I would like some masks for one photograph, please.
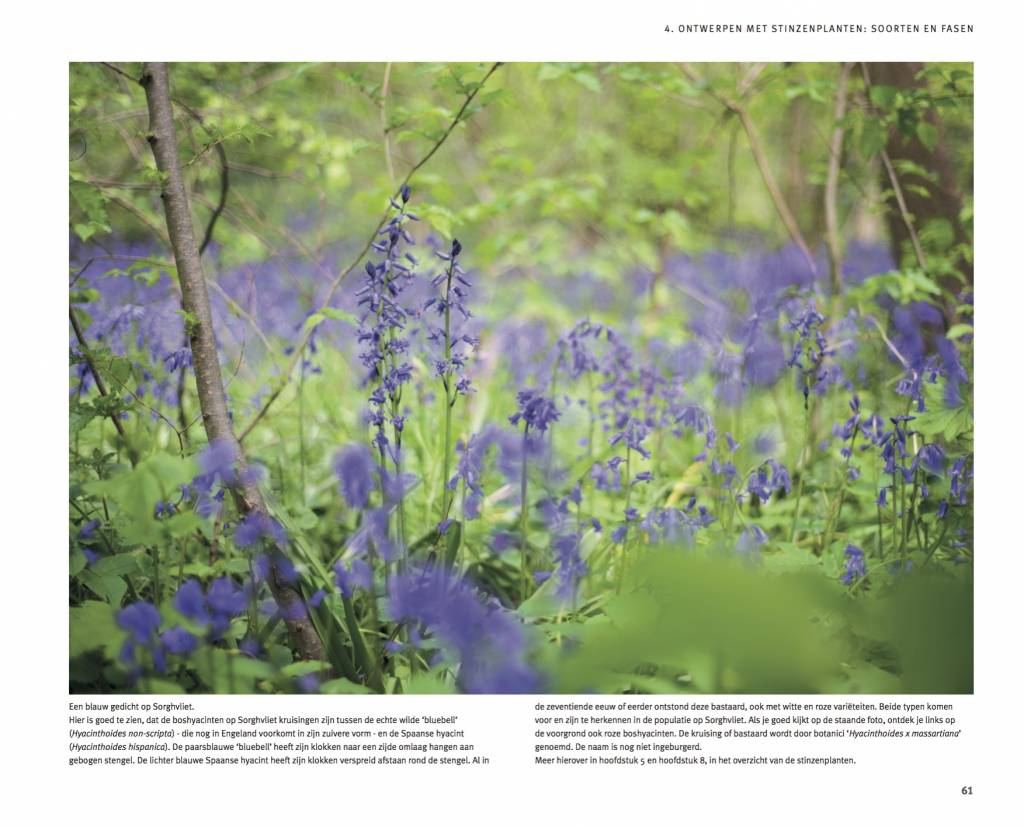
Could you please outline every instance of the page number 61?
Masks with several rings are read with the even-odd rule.
[[[973,786],[964,786],[961,790],[961,794],[965,796],[969,796],[973,795]]]

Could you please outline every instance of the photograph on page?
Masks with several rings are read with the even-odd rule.
[[[969,694],[974,692],[973,63],[860,61],[831,62],[70,63],[69,68],[68,691],[77,694]]]

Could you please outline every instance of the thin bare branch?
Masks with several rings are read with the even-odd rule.
[[[77,340],[79,344],[79,348],[101,396],[106,398],[109,394],[97,368],[73,308],[69,308],[69,315],[71,324]],[[123,426],[116,414],[110,414],[110,418],[122,440],[127,440]]]
[[[131,75],[112,63],[105,62],[101,62],[101,65],[112,71],[133,83],[138,83],[140,79]]]
[[[903,367],[908,368],[909,362],[892,342],[887,335],[883,325],[873,316],[865,316],[877,329],[884,342],[889,348]]]
[[[115,204],[131,214],[158,237],[163,244],[170,249],[170,240],[166,231],[158,225],[138,207],[128,200],[117,195],[109,194],[107,196],[110,202]]]
[[[179,443],[179,452],[183,457],[185,452],[185,446],[182,431],[165,415],[157,409],[151,406],[141,397],[129,387],[115,376],[111,375],[111,379],[117,384],[122,391],[126,393],[135,401],[140,405],[148,410],[167,424],[175,434]],[[184,373],[183,367],[181,372]]]
[[[392,156],[390,132],[388,128],[387,115],[387,101],[389,92],[392,67],[392,63],[388,62],[385,67],[379,105],[381,128],[384,139],[385,158],[390,182],[394,187],[396,178]]]
[[[259,326],[255,318],[247,311],[214,280],[208,280],[208,286],[222,298],[228,306],[230,312],[234,313],[246,321],[265,348],[270,359],[277,364],[277,355],[270,342]]]
[[[772,172],[757,129],[747,110],[739,100],[724,94],[710,87],[689,65],[684,63],[681,68],[686,77],[694,84],[705,89],[717,102],[738,117],[747,135],[749,145],[763,180],[775,207],[792,240],[800,249],[813,272],[817,272],[817,267],[812,254],[800,231],[792,212],[786,202]]]

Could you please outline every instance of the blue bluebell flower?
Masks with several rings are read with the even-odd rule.
[[[638,453],[645,458],[650,458],[650,452],[642,445],[650,430],[644,423],[631,416],[626,421],[623,429],[611,437],[609,443],[612,447],[623,441],[629,449]]]
[[[210,616],[206,604],[206,597],[200,582],[194,578],[190,578],[180,585],[173,599],[173,605],[177,611],[201,625],[207,625],[210,621]]]
[[[295,679],[296,686],[300,692],[310,694],[318,692],[320,688],[320,681],[319,676],[315,673],[311,672],[300,676]]]
[[[161,620],[158,610],[150,602],[141,600],[127,606],[116,613],[115,618],[118,626],[129,633],[133,642],[142,646],[150,646],[155,639]]]
[[[913,461],[912,466],[916,471],[916,467],[924,467],[930,474],[940,475],[944,473],[946,466],[946,455],[942,448],[938,445],[934,443],[927,443],[922,445]]]
[[[191,633],[179,626],[175,626],[167,630],[160,635],[160,641],[169,653],[182,656],[187,655],[194,651],[198,645],[198,639]]]
[[[128,633],[119,654],[119,658],[128,668],[129,681],[134,682],[142,674],[143,668],[138,659],[139,650],[149,653],[155,669],[162,673],[166,668],[166,651],[157,634],[161,621],[161,617],[157,609],[150,602],[141,600],[130,604],[115,614],[115,620],[118,626]]]
[[[846,569],[840,578],[842,583],[848,585],[856,579],[866,576],[866,570],[865,555],[862,549],[852,544],[848,544],[844,552]]]
[[[204,448],[197,457],[206,490],[217,480],[228,486],[233,484],[236,478],[236,468],[239,458],[237,446],[230,440],[223,439],[213,441]]]
[[[263,654],[263,648],[257,638],[247,636],[239,642],[238,648],[241,653],[251,658],[256,659],[260,658]]]
[[[520,421],[524,422],[526,430],[546,431],[550,425],[559,419],[560,413],[553,402],[533,389],[525,389],[518,392],[517,399],[519,410],[508,418],[511,425],[517,425]]]
[[[760,561],[760,549],[768,540],[768,536],[762,528],[755,524],[748,524],[742,531],[735,545],[735,550],[738,555],[746,558],[748,562],[756,563]]]
[[[950,470],[950,500],[957,505],[967,505],[969,492],[973,484],[973,463],[968,465],[970,455],[964,455],[955,460]]]
[[[336,585],[343,596],[351,599],[355,588],[371,589],[373,585],[373,577],[372,570],[366,561],[356,558],[348,566],[340,560],[334,567]]]
[[[796,335],[792,351],[787,361],[788,366],[796,368],[798,385],[803,394],[806,407],[809,395],[812,390],[819,395],[823,394],[829,385],[841,381],[842,377],[837,365],[826,365],[826,358],[833,353],[821,328],[827,319],[815,307],[813,300],[809,300],[805,308],[790,321],[789,327]]]
[[[481,600],[466,580],[453,576],[441,567],[423,567],[392,577],[389,588],[389,613],[395,621],[409,621],[425,627],[442,646],[451,660],[458,663],[457,683],[462,690],[471,693],[526,693],[539,691],[541,687],[539,676],[526,662],[526,635],[521,623],[494,602]]]
[[[206,627],[209,640],[219,640],[230,627],[231,620],[244,612],[248,604],[248,595],[231,577],[224,575],[213,581],[204,593],[198,580],[191,578],[182,583],[174,596],[173,605],[177,611],[197,624]]]
[[[79,539],[89,539],[92,537],[100,523],[99,519],[91,519],[82,525],[79,531]]]
[[[783,491],[788,494],[791,489],[791,481],[787,470],[784,466],[773,459],[769,459],[752,472],[748,479],[747,490],[753,495],[758,497],[762,503],[767,503],[775,491]]]
[[[360,444],[351,444],[340,450],[334,459],[334,470],[339,482],[339,488],[349,506],[356,509],[365,509],[369,503],[370,496],[376,485],[377,468],[371,452],[367,446]]]
[[[267,514],[256,511],[250,511],[242,519],[236,528],[234,539],[236,544],[243,549],[249,547],[264,539],[279,545],[285,545],[287,541],[287,535],[283,527],[277,520]]]
[[[357,339],[361,347],[359,358],[366,371],[366,384],[372,387],[367,422],[375,428],[373,441],[384,459],[390,449],[390,441],[386,433],[386,426],[393,417],[388,414],[387,407],[395,411],[400,403],[402,388],[412,377],[412,366],[406,359],[409,343],[406,335],[410,314],[400,299],[400,294],[415,278],[413,270],[416,259],[409,254],[401,255],[402,243],[411,245],[415,242],[404,225],[417,218],[407,211],[405,199],[401,204],[392,199],[391,204],[396,211],[380,231],[380,238],[370,246],[384,257],[377,263],[365,262],[364,283],[357,293],[360,315]]]

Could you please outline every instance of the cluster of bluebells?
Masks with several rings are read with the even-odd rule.
[[[806,306],[789,323],[790,330],[796,334],[793,348],[786,364],[796,369],[798,386],[803,395],[806,407],[812,390],[820,396],[835,379],[835,375],[826,360],[832,353],[822,329],[826,319],[815,307],[813,300],[809,300]]]
[[[197,650],[201,644],[213,645],[224,640],[236,618],[242,616],[255,601],[260,585],[273,576],[270,557],[260,554],[254,561],[252,574],[243,585],[227,574],[216,578],[205,587],[195,578],[186,579],[173,595],[172,604],[176,612],[190,623],[192,629],[202,629],[201,636],[179,625],[172,625],[160,632],[163,620],[158,610],[147,600],[136,601],[115,614],[116,623],[127,635],[119,656],[120,661],[128,668],[130,681],[135,682],[146,672],[149,665],[158,673],[167,672],[169,655],[187,657]],[[297,582],[297,574],[293,566],[279,554],[274,563],[278,578],[289,583]],[[248,636],[239,641],[239,651],[251,657],[258,657],[262,652],[258,641]],[[325,595],[321,590],[310,597],[309,602],[292,607],[296,619],[306,614],[306,608],[318,605]],[[273,600],[267,600],[261,608],[263,614],[269,617],[280,616],[282,611]],[[148,663],[141,657],[148,654]]]
[[[896,417],[890,417],[891,429],[886,430],[880,438],[881,454],[884,474],[891,476],[893,483],[888,486],[881,486],[876,504],[884,507],[887,503],[887,491],[893,488],[898,478],[902,477],[903,483],[912,481],[914,471],[913,464],[906,462],[910,455],[907,448],[909,436],[913,433],[906,424],[916,418],[909,415],[901,415]]]
[[[651,451],[646,441],[654,429],[664,429],[678,437],[688,430],[705,436],[706,447],[696,459],[705,459],[716,444],[716,432],[705,410],[687,398],[684,385],[694,375],[690,372],[691,354],[686,348],[663,352],[660,359],[638,360],[634,351],[610,328],[583,320],[558,341],[559,363],[572,380],[595,375],[601,398],[595,405],[609,445],[626,450],[607,459],[593,462],[587,475],[597,490],[613,493],[654,481],[652,470],[632,471],[629,479],[623,479],[623,471],[631,455],[651,459]],[[691,540],[695,531],[714,521],[703,505],[694,513],[694,502],[687,509],[653,508],[645,515],[627,504],[623,511],[623,521],[609,535],[614,543],[624,542],[632,526],[638,526],[650,540]],[[731,486],[737,472],[730,459],[716,454],[710,464],[712,473],[719,477],[725,486]],[[729,453],[735,452],[739,445],[726,434]],[[606,346],[600,350],[595,346],[603,339]],[[564,542],[559,548],[571,548],[570,542]],[[581,407],[593,400],[579,400]]]
[[[388,600],[389,613],[394,621],[415,624],[425,628],[450,662],[459,664],[456,682],[461,690],[471,693],[530,693],[542,690],[540,677],[527,662],[527,637],[521,622],[501,607],[497,600],[480,594],[463,578],[456,577],[441,566],[412,567],[408,572],[394,576],[389,583]]]
[[[864,430],[862,421],[861,402],[858,395],[854,394],[848,402],[851,414],[842,424],[834,424],[832,431],[833,436],[840,440],[842,444],[840,455],[845,461],[847,478],[852,482],[860,477],[860,470],[852,462],[857,436]],[[871,437],[871,426],[877,423],[869,422],[867,429],[870,440]],[[861,445],[862,450],[868,450],[869,444]]]
[[[387,563],[397,559],[400,549],[389,532],[389,522],[391,513],[417,481],[417,477],[409,472],[395,473],[375,463],[370,449],[364,444],[350,444],[339,451],[334,458],[334,470],[337,477],[340,491],[349,507],[362,511],[362,523],[349,542],[349,550],[357,554],[376,553]],[[381,491],[382,499],[379,505],[371,507],[371,494],[377,487]]]
[[[395,212],[380,231],[380,236],[371,247],[383,256],[379,262],[366,262],[363,285],[357,292],[359,308],[361,312],[357,337],[361,348],[359,357],[366,373],[366,383],[373,388],[369,400],[368,422],[375,428],[374,441],[383,458],[391,449],[386,426],[390,424],[398,440],[404,427],[404,417],[399,411],[402,386],[412,378],[412,367],[408,360],[409,341],[405,334],[410,316],[399,295],[415,277],[413,270],[417,262],[410,252],[402,253],[402,243],[411,245],[415,242],[404,225],[418,218],[405,209],[410,196],[408,186],[402,186],[400,203],[392,198],[391,205]]]
[[[925,385],[936,385],[940,379],[946,380],[942,399],[948,407],[956,407],[962,404],[960,387],[969,380],[960,358],[960,353],[957,344],[942,334],[945,324],[941,311],[933,305],[923,302],[916,302],[910,305],[895,307],[892,312],[894,332],[893,342],[905,371],[896,386],[896,393],[910,399],[916,411],[921,414],[927,410]],[[934,341],[935,353],[927,353],[926,338]]]
[[[704,505],[698,505],[695,497],[691,497],[685,508],[666,507],[652,508],[639,524],[640,529],[654,542],[681,544],[685,546],[692,545],[696,532],[711,525],[716,520]]]
[[[750,563],[760,563],[760,549],[768,540],[768,535],[761,527],[755,524],[748,524],[743,530],[736,541],[734,549],[737,555]]]
[[[577,532],[557,535],[551,542],[552,553],[555,564],[554,574],[558,583],[557,595],[561,598],[575,602],[577,592],[579,584],[588,571],[586,564],[581,555],[581,535]]]
[[[300,364],[300,374],[303,379],[308,376],[322,374],[322,368],[315,360],[319,350],[319,339],[322,329],[322,322],[314,325],[309,332],[309,336],[302,354]],[[309,309],[298,324],[294,326],[292,338],[299,336],[307,327],[308,320],[314,315],[315,311]],[[287,345],[282,352],[287,356],[291,356],[295,350],[294,345]]]
[[[244,515],[236,527],[234,538],[236,544],[241,548],[246,548],[256,545],[263,541],[279,546],[284,546],[287,542],[287,533],[281,524],[274,518],[264,512],[257,510],[252,510]]]
[[[213,441],[198,454],[197,460],[201,471],[188,485],[182,486],[182,500],[191,502],[197,515],[205,518],[222,514],[225,495],[230,488],[258,483],[262,477],[262,470],[258,465],[241,465],[238,446],[231,440],[219,439]]]
[[[848,401],[850,413],[847,419],[832,426],[832,435],[841,445],[839,455],[845,462],[847,480],[854,481],[860,478],[861,470],[853,461],[856,452],[878,451],[889,475],[896,471],[909,479],[912,469],[903,467],[903,462],[907,457],[906,447],[908,432],[905,423],[911,421],[913,417],[902,417],[888,422],[876,412],[865,416],[859,395],[854,393]],[[879,504],[886,505],[886,491],[888,487],[884,487],[880,493]],[[824,450],[828,448],[828,439],[819,446]],[[860,447],[856,445],[858,437],[863,437]],[[899,431],[889,425],[899,425]]]
[[[653,362],[638,362],[635,352],[611,327],[583,319],[559,339],[549,358],[555,363],[550,382],[553,391],[563,374],[574,383],[586,377],[591,399],[581,398],[574,400],[578,406],[587,410],[591,428],[599,421],[605,434],[622,433],[631,417],[650,429],[664,423],[664,409],[678,396],[678,386],[673,380],[667,379]],[[564,394],[564,403],[567,409],[574,401]],[[588,437],[579,441],[592,450]],[[601,395],[596,401],[592,398],[595,391]]]
[[[944,498],[939,502],[938,515],[942,519],[947,516],[950,503],[960,506],[967,505],[970,490],[973,485],[973,462],[968,454],[955,459],[949,471],[950,482],[948,498]]]
[[[334,568],[336,586],[343,597],[347,599],[352,598],[357,587],[367,590],[373,589],[373,574],[370,565],[364,560],[360,558],[354,558],[349,561],[339,561]]]
[[[876,450],[883,474],[891,481],[879,488],[876,503],[879,507],[889,507],[892,495],[892,509],[898,509],[900,504],[895,495],[900,486],[913,483],[916,487],[910,503],[928,500],[935,479],[946,475],[949,460],[943,447],[936,442],[923,442],[923,435],[915,432],[910,424],[917,418],[909,413],[884,419],[878,414],[863,415],[860,397],[855,393],[849,400],[850,415],[844,422],[833,425],[832,434],[841,444],[840,455],[845,461],[847,478],[852,481],[860,478],[861,472],[853,461],[858,436],[864,437],[859,452]],[[939,520],[947,516],[950,500],[965,505],[968,495],[963,485],[963,474],[967,457],[960,457],[950,470],[949,497],[939,501],[936,511]],[[864,552],[858,546],[850,545],[845,550],[845,569],[840,579],[846,585],[866,575]],[[907,516],[897,510],[897,517]]]
[[[472,286],[458,260],[463,248],[458,240],[454,238],[449,252],[437,251],[436,255],[448,264],[431,280],[434,288],[441,288],[440,294],[431,297],[424,304],[424,311],[431,311],[444,320],[443,326],[427,324],[427,340],[439,351],[439,355],[434,361],[434,371],[444,386],[449,405],[453,405],[457,396],[469,394],[471,382],[466,373],[467,360],[470,354],[479,344],[479,338],[462,331],[463,324],[473,316],[467,308],[468,289]],[[459,314],[453,321],[453,311]]]
[[[629,492],[654,480],[651,470],[622,475],[632,456],[651,459],[651,435],[691,433],[704,438],[700,453],[722,502],[746,496],[763,504],[792,487],[787,469],[771,457],[774,445],[754,444],[763,461],[745,476],[736,468],[739,445],[730,433],[719,434],[709,414],[688,393],[687,382],[705,371],[713,384],[710,393],[721,405],[738,405],[748,385],[773,385],[787,365],[795,370],[806,409],[810,395],[846,383],[836,357],[846,354],[856,323],[852,316],[832,322],[825,338],[825,318],[811,301],[796,306],[783,300],[782,281],[766,278],[771,288],[752,291],[742,313],[728,307],[725,294],[700,297],[707,311],[690,323],[695,340],[677,348],[654,339],[640,355],[609,327],[586,320],[574,325],[544,357],[535,327],[521,326],[522,338],[508,355],[511,370],[522,377],[516,411],[507,420],[522,433],[491,424],[459,443],[459,460],[446,489],[464,488],[463,519],[474,520],[481,514],[488,455],[496,447],[498,467],[510,482],[551,444],[538,438],[575,405],[566,388],[557,394],[559,377],[588,383],[592,398],[574,400],[603,431],[602,442],[627,455],[594,462],[588,476],[599,492],[627,492],[620,525],[610,535],[621,543],[632,530],[654,542],[688,543],[716,519],[692,497],[685,507],[630,507]],[[409,191],[405,186],[391,205],[395,211],[372,246],[381,260],[366,265],[363,284],[357,294],[359,355],[370,391],[368,417],[380,463],[367,445],[350,445],[337,454],[334,464],[342,497],[359,515],[359,525],[334,572],[334,584],[344,599],[374,588],[372,554],[394,561],[398,552],[389,532],[390,513],[411,482],[400,471],[398,455],[406,412],[400,408],[402,388],[412,378],[410,325],[419,318],[433,351],[432,372],[444,385],[449,406],[471,390],[466,363],[480,341],[469,332],[469,281],[459,262],[463,246],[456,240],[437,256],[446,264],[431,282],[437,294],[413,304],[405,290],[414,282],[415,259],[403,246],[414,242],[405,225],[417,217],[408,211]],[[391,620],[408,625],[413,645],[442,650],[446,665],[458,664],[458,686],[470,692],[535,691],[542,683],[526,662],[526,634],[519,621],[452,571],[438,567],[413,568],[390,577],[388,592]],[[193,631],[178,626],[162,631],[159,611],[142,600],[118,612],[117,623],[128,634],[121,659],[138,674],[145,657],[162,672],[170,655],[188,656],[203,639],[212,644],[223,640],[235,620],[257,601],[260,585],[272,577],[295,583],[295,567],[275,548],[253,557],[251,579],[241,585],[225,575],[204,586],[193,578],[182,583],[172,603]],[[852,395],[848,420],[833,427],[851,480],[860,474],[852,459],[861,435],[860,451],[877,450],[886,473],[905,482],[919,481],[922,499],[951,463],[948,494],[939,504],[938,517],[968,501],[974,473],[970,457],[948,458],[939,444],[918,442],[908,424],[914,417],[863,417],[859,396]],[[896,391],[924,412],[926,385],[945,378],[947,405],[958,404],[966,375],[955,344],[939,335],[934,355],[910,341],[923,327],[936,326],[934,307],[894,310],[897,346],[908,358]],[[567,496],[541,498],[537,507],[548,528],[550,572],[535,573],[536,579],[554,578],[559,596],[573,599],[587,568],[581,553],[583,488],[578,480]],[[203,517],[221,513],[225,491],[243,482],[235,446],[213,443],[199,457],[201,472],[181,493]],[[141,347],[147,316],[143,305],[125,304],[93,332],[110,340],[112,352],[126,352],[127,333],[137,333]],[[287,541],[283,527],[266,513],[250,512],[235,527],[235,543],[242,548],[280,546]],[[191,352],[164,338],[158,351],[166,373],[182,375],[191,368]],[[736,552],[753,557],[769,538],[762,528],[748,522],[736,538]],[[866,576],[865,552],[851,544],[845,549],[842,582],[849,585]],[[145,392],[172,402],[174,385],[142,369]],[[319,328],[315,329],[301,369],[314,373]],[[778,322],[786,317],[796,340],[787,359]],[[491,538],[498,553],[512,545],[512,535],[501,530]],[[516,364],[522,354],[546,359],[541,370]],[[318,678],[312,674],[300,678],[303,691],[316,691]],[[99,526],[93,519],[81,528],[80,537],[87,541]],[[175,503],[157,503],[157,516],[173,514]],[[294,317],[274,329],[296,331]],[[316,606],[326,595],[320,590],[305,605]],[[397,472],[391,475],[384,460],[390,454]],[[380,507],[370,505],[376,490],[382,491]],[[879,504],[885,506],[888,484],[879,491]],[[84,365],[79,366],[82,384],[88,381]],[[256,655],[251,641],[239,647]]]
[[[168,655],[186,656],[198,647],[198,638],[178,625],[159,633],[162,620],[159,611],[148,601],[141,600],[130,604],[116,613],[115,618],[117,625],[128,634],[119,654],[119,659],[127,668],[130,680],[134,682],[145,672],[145,666],[141,657],[142,653],[147,653],[155,670],[161,673],[166,672]]]
[[[173,604],[176,610],[194,623],[205,628],[207,638],[210,642],[221,640],[230,627],[232,620],[245,612],[250,599],[245,589],[240,586],[230,577],[225,575],[214,579],[205,590],[197,579],[191,578],[182,583],[174,597]]]
[[[485,463],[489,449],[500,437],[498,429],[493,426],[489,426],[481,432],[474,434],[461,446],[461,450],[454,474],[447,482],[448,490],[455,491],[460,483],[464,486],[463,514],[466,520],[476,519],[479,515],[484,496],[483,484],[485,471]]]
[[[751,495],[756,497],[763,503],[767,503],[775,492],[781,491],[787,494],[791,491],[791,481],[787,469],[780,463],[773,459],[769,459],[751,473],[747,483],[747,490]]]
[[[705,460],[710,454],[710,460],[708,468],[713,478],[717,480],[720,488],[726,493],[730,492],[739,473],[735,465],[733,458],[739,446],[730,434],[726,433],[724,441],[726,449],[722,449],[722,444],[717,437],[717,430],[711,426],[705,435],[705,449],[697,455],[696,460]]]
[[[582,497],[581,485],[577,483],[567,496],[559,499],[545,498],[539,505],[540,512],[551,536],[551,553],[554,570],[534,573],[535,582],[541,583],[555,576],[555,596],[562,601],[575,603],[579,584],[589,571],[583,558],[581,545],[583,532],[580,516]],[[598,533],[602,527],[594,520],[590,524]],[[572,517],[573,505],[576,510],[576,518]]]
[[[848,544],[844,552],[845,564],[845,569],[840,579],[843,584],[849,585],[858,579],[866,576],[866,571],[865,552],[854,544]]]
[[[378,470],[370,450],[364,444],[350,444],[339,451],[334,458],[334,470],[339,482],[339,490],[350,508],[362,510],[368,507],[372,493],[378,485]]]
[[[560,417],[560,413],[553,401],[536,390],[527,388],[519,391],[517,395],[518,410],[513,414],[509,416],[509,423],[516,427],[522,421],[524,428],[524,433],[529,433],[530,430],[544,432]]]
[[[514,430],[494,423],[488,423],[478,432],[458,444],[459,456],[453,475],[448,481],[448,489],[455,492],[461,484],[464,492],[463,515],[466,520],[474,520],[479,517],[485,494],[484,485],[488,459],[494,449],[494,466],[509,484],[520,478],[524,463],[540,463],[547,455],[547,442],[531,438],[525,439]]]
[[[557,346],[559,353],[559,364],[564,365],[570,378],[575,381],[588,374],[598,373],[601,369],[601,364],[595,351],[595,347],[603,337],[607,342],[614,342],[616,338],[615,332],[610,327],[587,320],[581,320],[575,324],[571,330],[559,338]]]
[[[651,459],[650,451],[642,444],[649,434],[649,429],[645,423],[631,416],[626,421],[621,431],[613,435],[609,441],[609,445],[613,447],[623,442],[628,451],[636,453],[646,459]]]

